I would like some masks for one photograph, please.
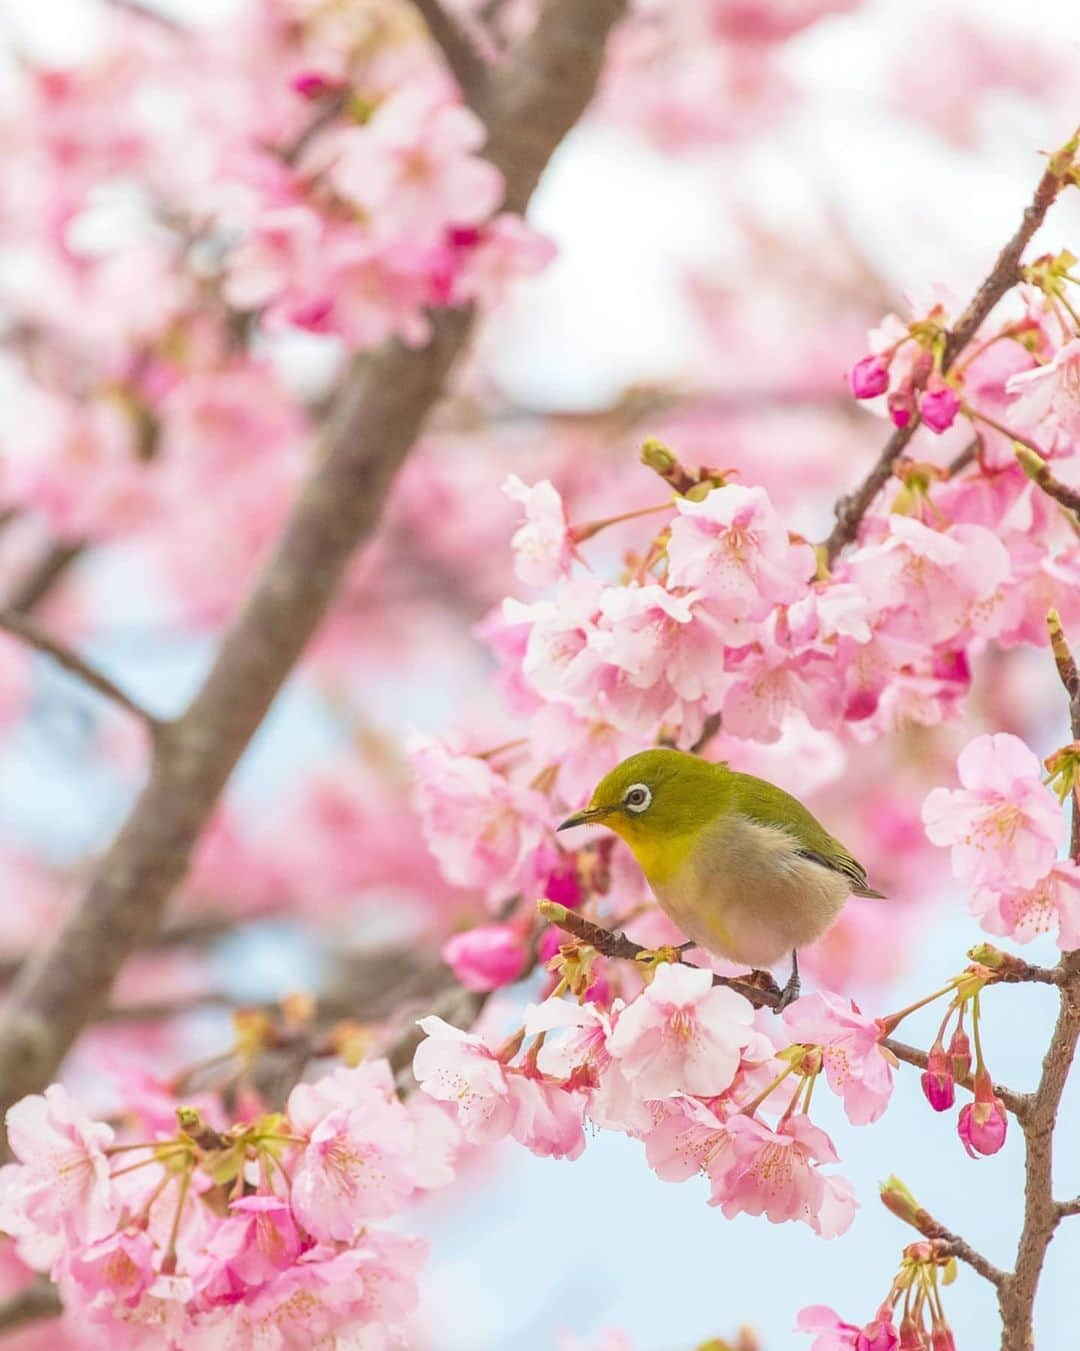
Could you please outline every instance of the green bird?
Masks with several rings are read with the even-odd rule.
[[[798,949],[816,940],[832,925],[849,895],[884,899],[869,885],[866,871],[794,796],[767,781],[674,749],[652,749],[628,757],[598,783],[588,806],[560,823],[559,830],[600,822],[626,840],[662,908],[694,943],[719,956],[757,968],[769,967],[790,952],[792,974],[781,996],[780,1009],[799,996]]]

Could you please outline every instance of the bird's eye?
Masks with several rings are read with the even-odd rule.
[[[630,786],[624,795],[623,801],[625,806],[631,811],[638,813],[644,812],[652,802],[652,791],[644,784],[636,784]]]

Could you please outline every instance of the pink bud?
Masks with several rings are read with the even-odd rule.
[[[967,1077],[971,1067],[971,1046],[969,1038],[960,1026],[954,1031],[948,1049],[953,1077],[961,1081]]]
[[[955,1085],[949,1061],[939,1038],[929,1052],[927,1069],[921,1077],[921,1084],[924,1094],[932,1108],[937,1112],[945,1111],[952,1107],[955,1099]]]
[[[853,395],[858,399],[866,399],[876,397],[887,391],[889,384],[889,363],[884,357],[871,355],[863,358],[851,370],[849,378]]]
[[[924,1331],[909,1314],[902,1320],[899,1336],[899,1351],[928,1351]]]
[[[549,875],[543,893],[546,898],[574,910],[581,904],[582,896],[581,886],[576,868],[571,867],[553,870]]]
[[[291,89],[304,98],[313,101],[340,87],[339,82],[333,81],[320,72],[312,70],[306,70],[298,73],[289,81]]]
[[[939,1323],[932,1329],[931,1351],[956,1351],[956,1344],[951,1329],[945,1324]]]
[[[909,390],[898,390],[889,394],[887,404],[891,419],[897,428],[903,428],[910,422],[914,409],[914,403]]]
[[[960,400],[956,391],[939,379],[934,379],[920,397],[919,407],[923,422],[935,433],[940,433],[952,426],[960,407]]]
[[[958,1130],[962,1143],[971,1157],[996,1153],[1003,1147],[1007,1131],[1007,1118],[1003,1103],[994,1095],[992,1082],[985,1068],[980,1067],[976,1072],[974,1088],[975,1092],[974,1102],[963,1107],[958,1120]]]
[[[486,992],[512,982],[520,975],[525,963],[525,947],[521,936],[509,925],[485,925],[454,936],[447,941],[442,950],[443,959],[466,988],[473,991]]]
[[[543,930],[537,942],[537,961],[539,965],[544,966],[558,953],[560,946],[570,941],[564,931],[553,925]]]

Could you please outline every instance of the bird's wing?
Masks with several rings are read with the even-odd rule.
[[[731,808],[766,825],[781,822],[795,842],[798,854],[844,876],[850,883],[852,892],[856,895],[883,899],[883,895],[870,887],[865,870],[843,845],[826,831],[809,810],[797,799],[775,785],[751,775],[733,774],[731,788]]]
[[[853,894],[868,898],[885,899],[884,894],[870,887],[865,869],[846,851],[838,852],[831,858],[814,850],[800,847],[796,851],[798,856],[813,861],[842,875],[850,881]]]

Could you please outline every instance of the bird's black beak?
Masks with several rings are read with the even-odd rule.
[[[610,813],[611,808],[604,806],[582,809],[567,818],[555,829],[561,831],[602,819],[606,815]]]

